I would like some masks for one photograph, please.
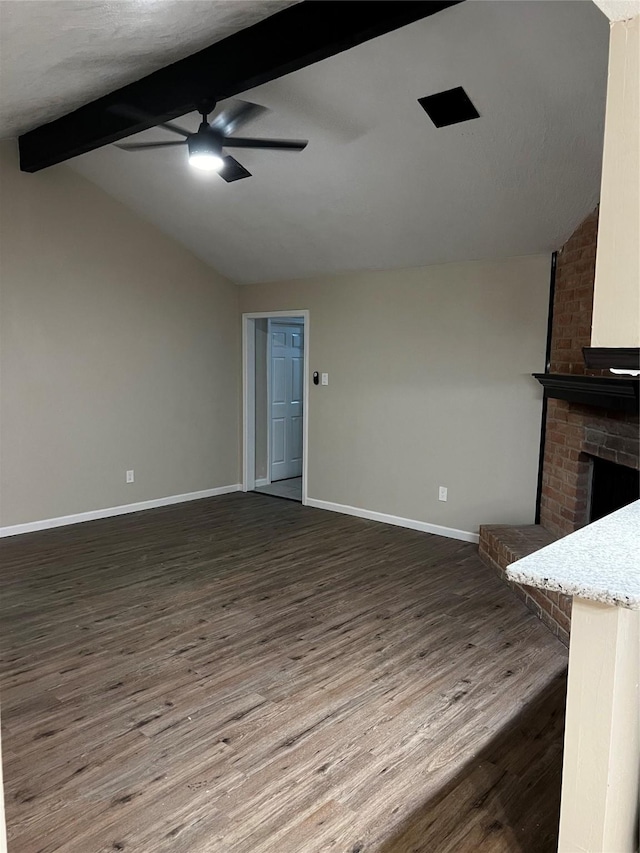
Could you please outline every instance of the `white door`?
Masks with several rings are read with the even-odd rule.
[[[304,326],[285,322],[270,321],[270,401],[271,481],[302,476],[303,424]]]

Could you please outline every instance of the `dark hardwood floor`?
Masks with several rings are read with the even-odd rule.
[[[555,852],[559,800],[566,650],[480,561],[472,545],[322,511],[263,496],[238,494],[1,540],[2,734],[10,853],[168,853],[436,853],[472,851]]]

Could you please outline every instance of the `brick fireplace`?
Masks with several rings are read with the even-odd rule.
[[[638,416],[618,401],[596,406],[552,398],[547,401],[546,425],[540,501],[540,524],[517,527],[502,525],[483,525],[480,530],[480,556],[503,577],[507,564],[590,522],[594,486],[602,481],[614,483],[617,471],[624,487],[634,489],[635,471],[640,470],[640,436]],[[582,347],[590,347],[598,218],[596,209],[581,224],[558,254],[557,261],[549,369],[551,375],[611,377],[611,373],[585,368]],[[509,582],[510,586],[562,641],[568,643],[571,600],[565,596],[521,586]],[[607,495],[599,495],[595,506],[606,506]],[[604,468],[606,475],[594,475],[594,469]],[[597,459],[613,464],[598,466]]]
[[[605,413],[589,407],[558,400],[550,400],[548,406],[540,523],[552,533],[561,536],[572,532],[590,521],[590,505],[594,459],[602,459],[636,470],[640,468],[639,455],[638,419],[632,415],[621,413]]]

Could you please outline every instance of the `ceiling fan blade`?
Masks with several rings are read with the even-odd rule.
[[[153,116],[132,106],[123,104],[119,104],[109,107],[109,111],[126,118],[134,120],[147,122],[150,120],[154,122],[154,127],[161,127],[184,137],[190,136],[191,132],[172,123],[168,122],[157,124]]]
[[[185,129],[173,123],[166,122],[156,125],[156,127],[160,127],[168,130],[182,136],[186,138],[192,135],[192,132]]]
[[[162,142],[136,143],[114,143],[116,147],[124,150],[131,151],[144,150],[169,147],[182,146],[186,144],[184,141],[164,141]]]
[[[267,149],[297,151],[303,150],[308,144],[308,140],[259,139],[232,137],[225,137],[223,141],[223,147],[235,148],[258,149]]]
[[[212,128],[226,135],[232,133],[240,127],[250,120],[267,111],[267,108],[250,102],[242,101],[236,101],[233,105],[223,110],[210,124]]]
[[[218,174],[227,182],[233,182],[240,179],[250,177],[251,173],[234,158],[229,155],[223,155],[224,165]]]

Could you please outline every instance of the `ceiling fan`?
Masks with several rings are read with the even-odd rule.
[[[198,107],[202,120],[198,130],[193,133],[171,122],[161,123],[157,125],[183,137],[179,142],[171,140],[145,143],[116,143],[116,147],[128,151],[138,151],[187,145],[189,164],[202,170],[219,172],[221,177],[228,183],[251,176],[250,172],[229,154],[223,152],[223,148],[265,149],[297,152],[302,150],[308,145],[308,140],[263,139],[238,137],[231,136],[236,130],[250,120],[267,111],[265,107],[245,101],[238,101],[220,113],[210,123],[207,116],[214,111],[216,105],[214,101],[209,101]],[[127,117],[148,120],[149,116],[137,109],[122,105],[111,110]]]

